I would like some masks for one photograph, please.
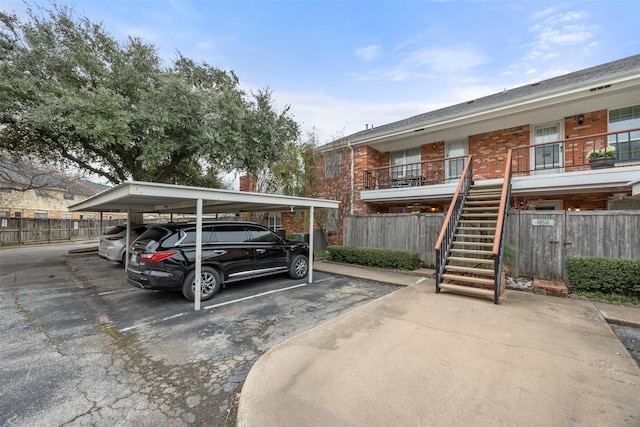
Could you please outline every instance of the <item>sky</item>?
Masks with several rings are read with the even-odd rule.
[[[511,1],[341,0],[235,0],[57,0],[58,4],[71,7],[77,15],[101,23],[112,36],[121,40],[133,35],[153,44],[167,65],[180,53],[196,61],[235,72],[246,90],[271,89],[273,102],[280,111],[290,105],[290,112],[303,129],[303,139],[313,131],[320,145],[365,129],[495,93],[640,53],[640,0],[589,0],[573,1],[517,0]],[[26,8],[22,0],[0,0],[0,9],[24,17]],[[28,4],[50,7],[50,1],[27,0]]]

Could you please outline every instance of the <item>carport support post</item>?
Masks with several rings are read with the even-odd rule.
[[[314,229],[313,230],[314,224],[314,208],[312,205],[310,208],[309,215],[310,219],[309,220],[309,261],[308,268],[309,266],[308,276],[308,280],[309,284],[313,283],[313,259]]]
[[[200,310],[201,300],[201,273],[202,251],[202,221],[203,203],[203,199],[197,199],[196,216],[196,247],[195,270],[195,287],[194,310]]]
[[[125,271],[126,273],[128,267],[129,261],[129,245],[131,233],[131,211],[129,208],[127,211],[127,222],[125,236],[125,240],[124,244],[125,246],[124,255],[125,259],[124,260],[124,265]]]

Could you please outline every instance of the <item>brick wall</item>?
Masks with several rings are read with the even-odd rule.
[[[508,149],[523,145],[529,145],[530,139],[530,127],[526,125],[471,136],[468,138],[469,144],[469,153],[473,155],[473,172],[475,180],[502,178],[504,174],[505,162]]]
[[[257,181],[255,176],[253,175],[247,174],[249,175],[244,175],[239,178],[239,190],[243,192],[255,192],[256,190]]]

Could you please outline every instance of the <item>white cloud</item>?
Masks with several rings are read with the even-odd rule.
[[[376,59],[382,56],[382,50],[380,46],[376,45],[370,45],[365,47],[356,49],[354,52],[355,56],[362,60],[367,61],[371,61]]]
[[[293,117],[303,127],[303,138],[307,132],[315,131],[321,145],[330,142],[337,137],[346,136],[365,129],[366,125],[378,126],[436,109],[444,107],[444,104],[433,104],[417,102],[375,103],[357,102],[334,97],[324,92],[296,92],[274,91],[273,97],[280,109],[286,105],[291,105]]]
[[[372,80],[377,79],[393,81],[401,81],[413,79],[432,79],[444,76],[450,77],[454,74],[463,75],[469,70],[488,61],[484,55],[470,48],[459,47],[443,48],[425,48],[407,49],[397,54],[398,63],[387,68],[377,68],[364,73],[352,75],[361,80]]]
[[[587,23],[588,14],[584,12],[571,11],[562,13],[556,13],[550,14],[551,9],[547,9],[541,13],[536,14],[532,17],[535,19],[541,18],[543,22],[539,22],[532,26],[531,31],[535,37],[532,47],[532,51],[537,53],[541,51],[555,49],[561,46],[583,44],[595,37],[595,33],[598,29],[597,25]]]

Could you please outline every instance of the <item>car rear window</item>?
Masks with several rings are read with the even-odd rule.
[[[107,230],[104,234],[107,235],[112,235],[121,233],[121,232],[126,230],[126,226],[121,225],[117,225]]]
[[[151,242],[158,242],[167,234],[167,230],[159,227],[149,228],[145,232],[141,234],[137,241],[146,243]]]

